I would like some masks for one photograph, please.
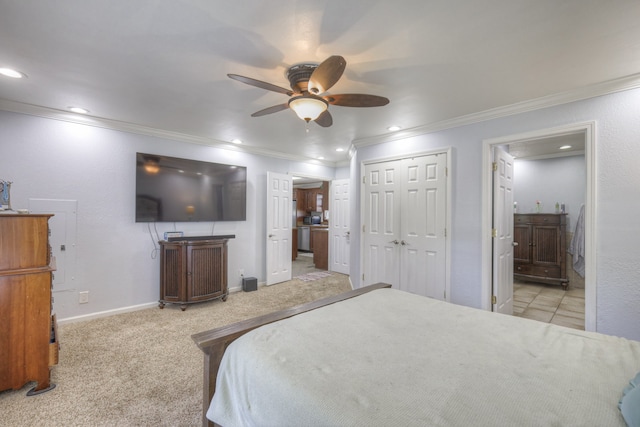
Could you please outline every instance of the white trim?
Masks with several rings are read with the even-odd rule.
[[[596,142],[596,121],[589,121],[519,134],[483,140],[482,163],[482,253],[481,276],[481,309],[491,310],[491,272],[492,268],[491,229],[492,207],[491,198],[492,190],[491,167],[493,146],[526,141],[533,141],[549,137],[580,133],[585,133],[585,158],[587,179],[586,188],[585,215],[585,243],[586,247],[585,260],[585,330],[595,331],[597,326],[596,281],[596,208],[597,183]]]
[[[85,315],[75,316],[61,319],[57,319],[58,325],[61,325],[86,321],[101,318],[147,309],[154,308],[158,308],[158,301],[109,310],[87,314]],[[229,293],[235,293],[241,291],[243,287],[239,286],[228,289]],[[258,286],[264,286],[264,283],[259,283]]]
[[[76,316],[62,319],[58,319],[57,322],[60,325],[85,321],[101,318],[108,317],[115,315],[127,313],[150,308],[154,307],[158,308],[158,302],[153,302],[137,305],[131,306],[115,309],[92,313],[85,315]]]
[[[603,82],[573,90],[516,103],[458,117],[419,126],[388,134],[353,140],[348,150],[349,160],[355,155],[357,148],[399,140],[443,130],[559,105],[640,87],[640,72],[626,77]],[[246,152],[263,156],[303,162],[313,161],[327,166],[336,167],[349,166],[349,161],[330,162],[254,147],[245,146],[241,147],[226,141],[174,132],[120,121],[74,114],[66,111],[13,101],[0,98],[0,110],[13,112],[86,125],[191,143],[217,147],[229,150]]]
[[[486,121],[559,105],[609,94],[634,89],[640,87],[640,72],[629,76],[599,83],[574,90],[559,93],[500,107],[419,126],[388,134],[359,139],[355,139],[352,143],[357,148],[410,138],[416,136]]]
[[[349,162],[332,162],[276,151],[272,149],[266,149],[244,145],[240,146],[227,141],[154,128],[136,124],[97,117],[75,114],[65,111],[3,99],[0,99],[0,110],[18,113],[55,120],[79,124],[112,130],[120,131],[189,143],[215,147],[227,150],[243,152],[274,158],[303,162],[311,162],[332,167],[346,166]]]
[[[390,161],[406,159],[414,157],[425,156],[437,154],[447,154],[447,168],[446,183],[447,187],[446,196],[446,206],[445,227],[447,231],[445,238],[446,245],[445,298],[447,302],[451,302],[451,256],[452,250],[451,245],[452,229],[451,225],[452,211],[452,178],[453,174],[452,169],[452,147],[410,153],[405,153],[394,156],[365,160],[360,163],[360,176],[359,180],[360,188],[360,223],[359,227],[360,239],[360,254],[364,253],[364,240],[362,237],[362,228],[365,221],[365,213],[363,208],[365,205],[364,183],[365,171],[365,166],[368,165]],[[364,261],[363,256],[360,256],[360,277],[357,278],[357,282],[362,287],[362,276],[364,269]]]

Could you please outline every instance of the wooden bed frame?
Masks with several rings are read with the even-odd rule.
[[[217,374],[225,350],[232,342],[246,333],[261,326],[281,320],[331,304],[349,299],[377,289],[390,288],[389,284],[378,283],[341,294],[324,298],[319,300],[242,321],[192,335],[192,339],[204,353],[203,402],[203,413],[202,418],[203,426],[214,426],[217,425],[207,419],[206,414],[215,390]]]

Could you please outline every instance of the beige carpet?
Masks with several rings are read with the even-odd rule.
[[[215,301],[191,305],[184,313],[175,305],[169,305],[162,310],[156,308],[60,326],[59,331],[61,346],[59,363],[52,371],[52,380],[57,386],[54,390],[34,397],[26,397],[26,393],[34,384],[28,384],[22,390],[0,392],[0,425],[7,426],[201,426],[202,391],[202,353],[189,337],[194,333],[350,290],[348,276],[333,273],[330,277],[308,282],[295,280],[267,287],[260,287],[258,291],[232,293],[226,302]]]

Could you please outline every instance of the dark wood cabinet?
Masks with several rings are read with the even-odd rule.
[[[303,189],[299,188],[294,190],[295,192],[297,216],[300,218],[313,212],[322,212],[325,210],[329,209],[328,204],[328,182],[324,182],[319,188],[307,189]]]
[[[311,233],[312,239],[314,243],[313,250],[313,259],[315,268],[319,269],[328,270],[328,228],[312,228]]]
[[[227,270],[227,245],[228,239],[212,239],[210,240],[195,240],[161,241],[160,280],[160,292],[159,307],[163,308],[167,302],[179,304],[184,312],[188,304],[220,298],[225,302],[228,295]]]
[[[518,244],[514,248],[514,277],[526,280],[561,285],[566,290],[569,281],[566,272],[566,214],[514,214],[514,243]]]
[[[295,261],[298,255],[298,232],[297,228],[293,228],[292,231],[292,239],[291,237],[292,243],[292,261]]]
[[[50,380],[50,367],[58,363],[58,347],[55,318],[52,314],[52,276],[53,268],[50,254],[48,220],[52,215],[23,215],[1,214],[0,219],[0,323],[2,330],[0,334],[0,390],[17,389],[32,381],[38,383],[27,395],[39,394],[55,387]]]

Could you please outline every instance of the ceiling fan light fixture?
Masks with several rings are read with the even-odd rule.
[[[0,68],[0,74],[7,77],[19,79],[28,77],[23,73],[19,71],[9,68]]]
[[[147,174],[154,175],[158,173],[159,173],[160,169],[159,162],[159,158],[150,156],[145,156],[144,161],[144,169]]]
[[[324,99],[316,97],[306,96],[299,96],[291,99],[288,104],[290,108],[294,111],[299,118],[308,122],[317,119],[328,108],[328,104]]]

